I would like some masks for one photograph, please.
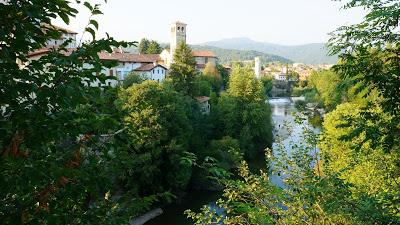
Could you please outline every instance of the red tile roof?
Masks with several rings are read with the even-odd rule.
[[[142,54],[120,53],[115,53],[101,52],[99,53],[98,54],[100,59],[103,60],[116,60],[120,62],[130,62],[149,63],[153,63],[158,61],[162,59],[156,54]],[[29,53],[28,52],[28,57],[31,57],[48,53],[50,50],[50,48],[42,48]],[[68,49],[64,54],[68,56],[76,49]]]
[[[52,29],[60,31],[66,33],[73,34],[77,34],[77,32],[70,30],[69,30],[65,28],[50,24],[44,24],[43,26],[49,29]]]
[[[194,57],[211,57],[215,58],[217,57],[212,51],[202,50],[193,50],[192,52]]]
[[[40,48],[42,49],[38,49],[33,52],[29,52],[28,55],[28,57],[32,57],[45,54],[49,52],[51,50],[47,48]]]
[[[141,54],[121,53],[114,53],[100,52],[99,55],[100,59],[105,60],[116,60],[122,62],[131,62],[150,63],[156,62],[160,60],[161,60],[159,55],[157,54]]]
[[[160,65],[156,65],[152,63],[148,64],[145,64],[140,67],[134,70],[137,71],[150,71],[155,68],[157,67],[161,67],[165,69],[167,69],[164,66]]]
[[[199,97],[195,97],[197,101],[201,103],[206,102],[210,100],[210,97],[204,96],[197,96]]]

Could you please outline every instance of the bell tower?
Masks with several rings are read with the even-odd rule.
[[[171,34],[170,49],[171,59],[173,59],[173,56],[176,49],[179,44],[179,43],[183,42],[186,43],[186,28],[187,24],[178,21],[172,24],[171,25]]]

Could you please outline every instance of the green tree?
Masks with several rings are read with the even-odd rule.
[[[174,61],[170,68],[169,74],[169,78],[171,79],[173,86],[176,90],[190,96],[194,97],[194,92],[195,80],[198,75],[198,72],[195,67],[196,63],[195,59],[193,56],[192,51],[189,46],[185,43],[181,41],[175,51],[174,57]]]
[[[113,198],[120,188],[116,179],[122,172],[119,167],[119,163],[128,159],[122,156],[126,153],[124,149],[115,148],[114,143],[124,131],[112,102],[115,95],[106,88],[93,87],[86,84],[99,80],[103,85],[108,77],[100,71],[115,66],[116,62],[99,60],[98,53],[103,51],[111,52],[113,47],[125,47],[133,43],[118,42],[111,38],[95,40],[98,24],[93,17],[85,29],[87,33],[92,35],[92,40],[83,43],[75,50],[65,55],[67,43],[51,50],[39,59],[31,61],[27,58],[29,53],[45,46],[50,39],[62,37],[60,31],[49,25],[53,19],[58,17],[67,23],[79,13],[70,1],[45,1],[37,0],[33,5],[31,1],[8,1],[0,4],[0,12],[2,16],[0,38],[0,103],[1,113],[0,128],[0,149],[1,153],[0,164],[0,221],[4,224],[97,224],[128,223],[131,216],[135,216],[149,206],[154,199],[148,195],[146,199],[136,198],[142,204],[139,210],[128,192],[119,193],[119,198]],[[92,16],[100,14],[99,6],[83,2]],[[17,62],[28,63],[22,68]]]
[[[223,88],[227,87],[228,82],[229,80],[229,75],[228,71],[223,65],[219,64],[217,64],[217,68],[222,78],[222,82]]]
[[[127,88],[133,85],[134,84],[139,84],[146,80],[147,79],[139,74],[140,73],[135,72],[131,72],[124,80],[122,86],[124,87],[122,88]]]
[[[273,79],[269,77],[265,76],[264,75],[261,79],[262,82],[264,87],[265,93],[267,96],[271,96],[272,88],[273,90]]]
[[[144,38],[139,42],[138,49],[139,53],[142,54],[147,54],[150,44],[150,41],[148,39]]]
[[[148,54],[159,54],[161,53],[163,49],[161,47],[159,43],[153,40],[148,44],[148,47],[146,51],[144,51]]]
[[[373,101],[362,110],[362,114],[366,121],[369,117],[367,113],[369,107],[379,104],[383,110],[393,116],[391,123],[384,125],[390,127],[392,136],[386,139],[387,151],[393,151],[398,148],[400,141],[396,134],[400,131],[398,124],[400,124],[400,97],[398,89],[400,85],[400,81],[399,77],[400,71],[399,63],[400,59],[400,39],[398,33],[398,14],[400,13],[399,2],[395,0],[383,1],[374,0],[372,1],[363,1],[351,0],[344,6],[347,8],[364,7],[367,11],[367,15],[362,23],[341,27],[331,34],[330,45],[332,53],[338,53],[340,58],[340,63],[334,68],[347,83],[348,86],[357,86],[355,92],[364,96],[375,90],[383,97],[382,101],[376,102]],[[370,135],[369,140],[375,142],[376,138]],[[362,123],[356,126],[365,127]],[[380,122],[378,117],[376,122]]]
[[[232,137],[239,140],[241,150],[244,154],[246,158],[253,158],[259,153],[267,147],[271,146],[272,138],[272,134],[271,113],[269,105],[265,102],[266,98],[262,83],[256,79],[251,67],[240,67],[236,66],[233,70],[230,76],[228,92],[222,94],[219,100],[217,108],[218,118],[222,126],[221,127],[223,135]]]
[[[229,86],[227,91],[229,95],[238,99],[242,101],[249,102],[253,101],[258,102],[265,100],[265,96],[262,83],[255,78],[254,72],[251,67],[245,67],[235,66],[232,71],[229,82]]]
[[[194,82],[195,82],[194,89],[194,96],[210,96],[210,95],[213,90],[212,84],[208,78],[204,76],[197,76]]]
[[[212,63],[208,62],[210,63],[207,63],[205,68],[203,71],[204,76],[207,78],[212,85],[213,89],[213,91],[218,92],[221,90],[222,84],[222,78],[217,66]]]
[[[383,112],[381,108],[369,108],[368,113],[373,117],[367,120],[362,116],[363,106],[358,103],[346,103],[337,107],[337,109],[328,114],[324,122],[324,127],[325,131],[322,136],[319,146],[324,157],[325,172],[327,175],[334,174],[340,174],[340,178],[354,185],[353,198],[363,198],[367,193],[373,201],[381,205],[381,212],[388,210],[395,212],[400,209],[398,205],[394,204],[396,196],[400,196],[400,191],[397,187],[400,180],[398,173],[399,169],[397,163],[400,159],[400,155],[395,152],[385,152],[385,140],[391,131],[389,126],[382,126],[382,124],[389,124],[393,117],[388,114]],[[360,129],[357,124],[350,121],[360,121],[362,119],[364,124],[368,124],[368,128],[364,129],[363,133],[349,139],[345,137],[355,132],[356,129]],[[377,143],[365,142],[366,136],[374,135]],[[380,118],[377,124],[373,118]],[[348,126],[349,121],[352,126]],[[380,199],[386,199],[384,202]]]
[[[328,111],[333,109],[342,102],[342,100],[346,98],[346,91],[339,89],[343,81],[338,74],[331,70],[324,70],[319,72],[313,71],[309,79],[308,85],[310,89],[309,88],[309,92],[314,91],[315,96],[314,96],[308,100],[312,101],[316,101],[322,104]]]
[[[187,156],[192,156],[187,151],[192,130],[188,117],[187,108],[190,108],[182,95],[177,92],[154,81],[149,80],[140,84],[134,85],[122,91],[120,98],[120,102],[122,109],[126,115],[124,119],[127,129],[127,133],[132,141],[131,150],[133,153],[133,157],[138,159],[136,165],[131,170],[138,182],[143,185],[144,190],[162,191],[171,188],[175,190],[184,190],[191,176],[192,162],[187,162]]]

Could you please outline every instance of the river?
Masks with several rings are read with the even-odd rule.
[[[204,205],[215,205],[215,201],[219,198],[221,193],[217,192],[201,191],[190,191],[182,200],[180,204],[173,204],[163,209],[164,213],[158,217],[146,223],[146,225],[189,225],[193,224],[183,213],[187,208],[197,212]],[[273,98],[268,101],[270,102],[272,113],[272,119],[275,127],[274,134],[280,136],[283,140],[285,147],[288,151],[291,149],[290,142],[301,142],[302,127],[304,126],[295,123],[293,114],[296,110],[293,103],[297,100],[301,100],[301,98]],[[260,159],[249,163],[252,168],[260,168],[265,167],[265,161],[263,157],[256,157]],[[284,186],[281,178],[275,175],[271,176],[271,181],[278,186],[283,188]],[[291,126],[291,133],[285,128],[284,124]],[[273,150],[276,144],[273,144]]]

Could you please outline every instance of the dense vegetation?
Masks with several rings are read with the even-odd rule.
[[[240,178],[224,180],[224,198],[219,200],[218,204],[225,209],[225,215],[220,215],[205,206],[200,213],[186,212],[198,224],[208,224],[222,221],[226,224],[400,224],[400,183],[399,120],[400,54],[399,26],[400,2],[396,0],[383,1],[377,0],[366,1],[352,0],[346,2],[344,8],[362,7],[368,10],[365,20],[359,24],[342,27],[332,33],[330,44],[332,52],[340,55],[340,62],[330,71],[321,71],[312,75],[306,93],[309,101],[315,101],[330,112],[325,116],[322,133],[317,137],[310,128],[304,127],[305,143],[291,143],[295,150],[289,155],[285,149],[285,143],[280,143],[278,139],[274,157],[267,151],[266,156],[275,160],[273,173],[283,177],[286,188],[278,188],[270,182],[268,173],[254,174],[249,171],[247,163],[243,161],[239,170]]]
[[[45,46],[50,39],[60,38],[60,31],[50,26],[52,18],[60,17],[66,24],[79,13],[69,1],[42,1],[15,0],[0,4],[1,25],[0,40],[0,220],[2,224],[128,224],[131,219],[154,207],[169,203],[193,184],[215,185],[207,179],[211,174],[225,187],[223,197],[217,203],[226,210],[223,216],[206,207],[199,213],[187,212],[197,225],[222,221],[226,224],[400,224],[400,154],[399,150],[400,116],[400,53],[399,26],[400,2],[396,0],[349,0],[344,8],[363,7],[369,10],[362,24],[342,27],[332,34],[330,45],[333,54],[340,54],[340,62],[332,70],[314,73],[304,90],[307,100],[317,103],[329,111],[324,120],[322,133],[317,137],[309,127],[304,127],[305,143],[293,143],[294,149],[290,155],[286,152],[284,143],[277,142],[274,156],[270,150],[272,139],[271,111],[266,101],[266,92],[271,86],[271,80],[256,80],[251,67],[234,65],[229,78],[222,66],[209,64],[203,72],[196,70],[191,48],[183,42],[177,47],[167,81],[161,84],[132,73],[121,87],[113,88],[105,85],[107,79],[116,79],[102,73],[103,69],[115,66],[117,62],[100,60],[97,53],[138,44],[117,41],[110,37],[96,40],[96,31],[99,25],[94,16],[101,14],[98,5],[77,1],[90,11],[91,17],[85,30],[93,38],[81,44],[70,54],[65,54],[68,42],[33,61],[28,60],[28,54]],[[282,189],[271,184],[269,172],[251,173],[246,161],[257,157],[265,150],[266,160],[274,160],[273,173],[283,176],[286,188]],[[142,53],[156,53],[161,51],[158,44],[142,40]],[[202,111],[196,96],[210,96],[211,112]],[[92,81],[100,81],[104,86],[90,86]]]
[[[195,69],[195,61],[188,46],[183,43],[176,48],[175,61],[165,82],[161,84],[134,73],[130,74],[121,87],[109,87],[105,85],[107,79],[116,79],[102,73],[103,69],[114,67],[117,62],[99,60],[98,52],[112,52],[112,48],[126,48],[137,43],[119,42],[110,37],[96,41],[95,35],[99,25],[94,17],[100,13],[99,6],[80,1],[92,14],[85,30],[92,35],[91,40],[81,43],[71,54],[66,54],[68,42],[36,60],[30,60],[27,54],[45,46],[50,39],[60,38],[60,31],[50,26],[52,18],[61,17],[66,24],[79,13],[69,1],[35,1],[35,5],[29,1],[19,0],[0,5],[1,22],[0,45],[0,105],[1,109],[0,132],[0,220],[2,224],[128,224],[131,219],[155,207],[170,203],[181,193],[187,191],[193,181],[209,182],[207,176],[225,177],[243,155],[250,158],[271,145],[271,127],[269,106],[264,103],[265,99],[261,85],[249,68],[235,68],[228,85],[228,77],[225,70],[219,65],[208,65],[203,74]],[[200,92],[209,97],[212,107],[209,114],[201,110],[201,106],[196,99]],[[147,53],[153,48],[142,41]],[[102,87],[89,85],[95,81],[100,81]],[[221,94],[224,86],[229,86],[228,92]],[[241,89],[246,89],[246,95],[241,95]],[[242,81],[246,83],[246,87],[241,86]]]

